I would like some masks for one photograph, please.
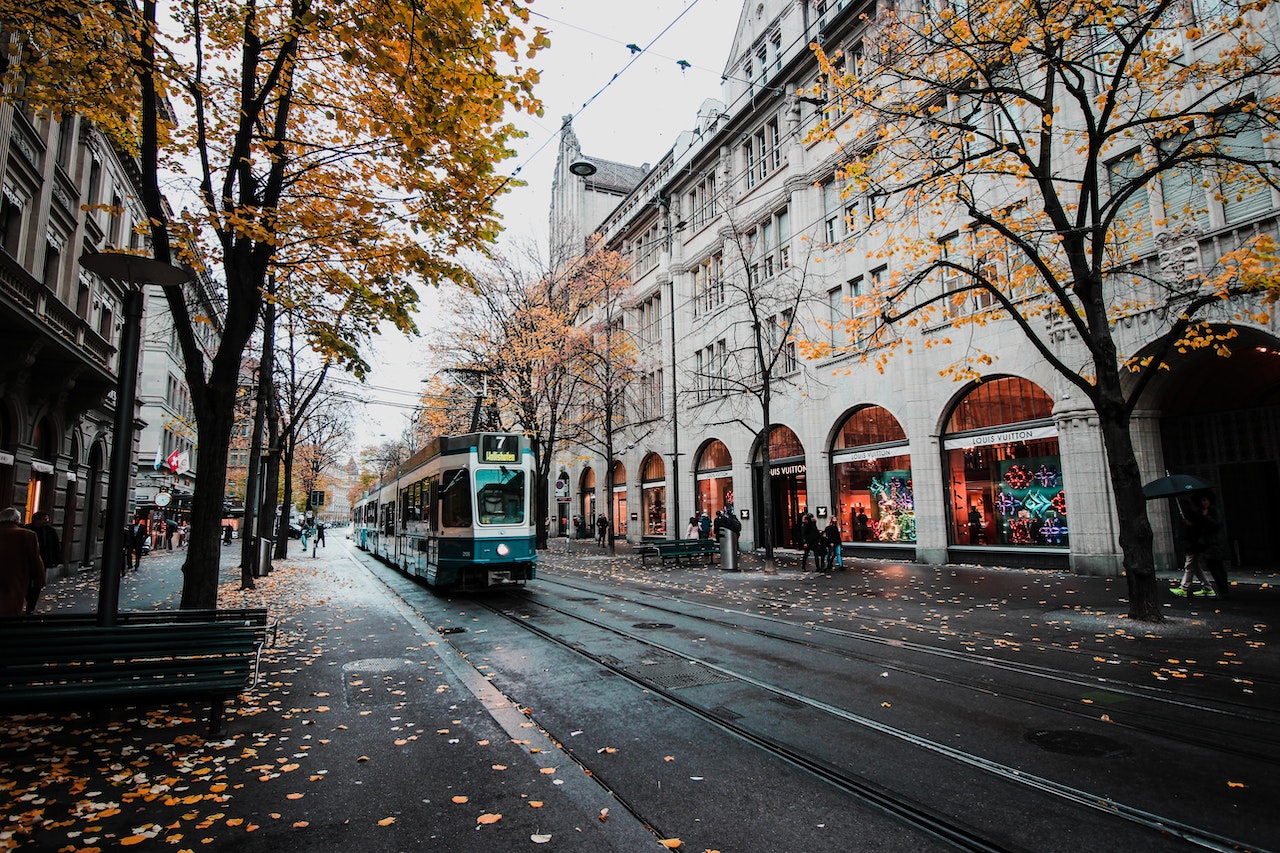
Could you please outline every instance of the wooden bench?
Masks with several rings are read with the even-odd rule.
[[[256,680],[261,649],[275,626],[268,621],[265,609],[239,611],[176,611],[121,614],[117,626],[98,626],[94,614],[58,614],[0,619],[0,712],[46,711],[74,707],[102,708],[123,705],[157,704],[172,701],[208,701],[210,735],[221,729],[225,701]]]
[[[657,557],[664,566],[669,562],[693,561],[698,560],[705,564],[710,564],[719,552],[719,543],[710,539],[689,539],[660,542],[641,549],[642,565],[647,565],[648,557]]]

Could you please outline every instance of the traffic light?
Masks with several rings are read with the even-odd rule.
[[[311,506],[316,507],[323,506],[325,502],[325,490],[311,490]]]

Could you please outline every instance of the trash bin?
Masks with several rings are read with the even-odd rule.
[[[737,544],[738,534],[731,530],[722,528],[720,532],[720,547],[721,569],[725,571],[740,571],[738,559],[739,555]]]
[[[259,536],[259,560],[258,565],[259,569],[264,566],[269,565],[271,558],[271,553],[274,542],[273,537]]]

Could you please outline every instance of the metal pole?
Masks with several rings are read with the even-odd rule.
[[[124,294],[123,319],[118,365],[118,383],[107,499],[106,525],[98,604],[98,625],[111,626],[116,625],[124,555],[124,535],[132,459],[132,446],[134,434],[134,417],[142,311],[142,291],[133,287]]]

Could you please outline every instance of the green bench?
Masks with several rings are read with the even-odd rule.
[[[10,713],[155,704],[173,701],[209,702],[209,734],[220,732],[226,699],[256,681],[261,649],[276,628],[263,609],[231,611],[179,611],[121,613],[115,626],[98,626],[94,614],[54,614],[0,619],[0,712]]]
[[[663,565],[673,561],[678,564],[682,561],[692,562],[696,560],[709,565],[719,552],[719,544],[713,539],[690,539],[660,542],[641,549],[642,565],[647,565],[647,560],[651,557],[657,557]]]

